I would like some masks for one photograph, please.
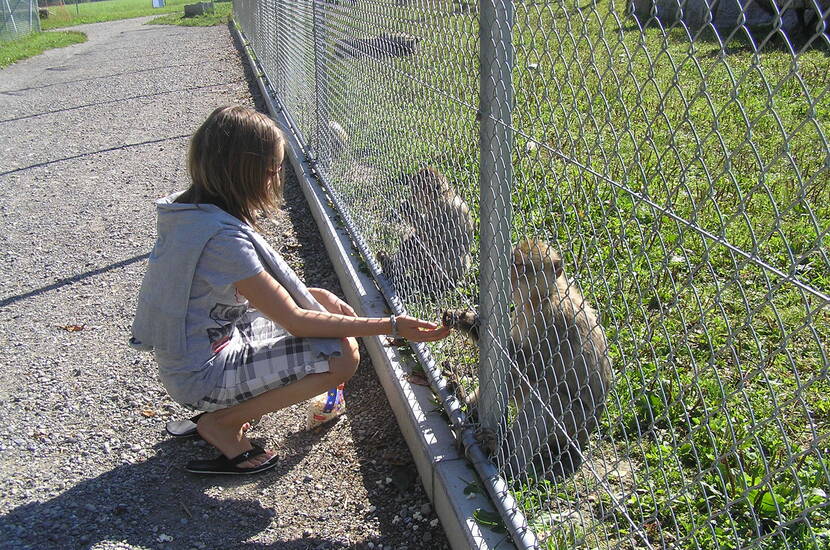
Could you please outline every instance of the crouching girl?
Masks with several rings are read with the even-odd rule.
[[[188,462],[188,472],[244,474],[262,472],[278,463],[274,453],[251,444],[244,431],[247,420],[288,407],[339,385],[354,375],[359,359],[356,336],[393,335],[414,341],[428,342],[444,338],[449,330],[434,323],[402,315],[379,318],[357,317],[350,306],[325,289],[307,288],[280,256],[256,231],[257,214],[271,212],[281,204],[284,137],[271,118],[246,107],[229,106],[216,109],[191,138],[188,163],[192,183],[187,190],[157,201],[158,234],[141,288],[130,342],[137,349],[153,350],[163,384],[174,401],[203,412],[196,423],[198,434],[222,453],[216,459]]]

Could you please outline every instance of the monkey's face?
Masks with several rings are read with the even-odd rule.
[[[434,169],[430,168],[424,168],[412,177],[410,181],[413,196],[437,198],[449,190],[449,185],[445,177]]]
[[[558,277],[562,275],[563,262],[557,251],[545,242],[533,239],[524,239],[514,248],[511,278],[511,284],[514,295],[514,303],[518,307],[528,303],[538,303],[542,298],[550,295]]]

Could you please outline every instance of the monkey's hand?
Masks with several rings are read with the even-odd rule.
[[[498,435],[494,430],[481,427],[476,431],[475,436],[476,439],[487,454],[492,456],[498,448]]]
[[[474,342],[478,342],[479,334],[480,320],[478,315],[475,311],[457,309],[453,310],[449,309],[444,311],[442,318],[442,322],[444,326],[456,329],[468,335]]]

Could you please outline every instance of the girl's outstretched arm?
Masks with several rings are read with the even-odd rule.
[[[381,335],[391,335],[393,331],[392,323],[389,317],[377,318],[357,317],[333,313],[312,311],[299,307],[283,286],[265,271],[240,281],[235,284],[238,291],[257,309],[296,337],[355,337]],[[449,329],[438,324],[406,316],[396,316],[398,335],[410,341],[427,342],[439,340],[449,335]]]
[[[325,289],[309,287],[308,290],[313,297],[330,312],[337,313],[352,317],[357,317],[356,313],[350,305],[342,300],[333,293]]]

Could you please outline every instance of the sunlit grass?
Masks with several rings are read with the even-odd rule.
[[[82,32],[65,31],[63,32],[50,32],[34,33],[6,42],[0,42],[0,69],[16,62],[39,54],[50,49],[63,47],[84,42],[88,39]]]

